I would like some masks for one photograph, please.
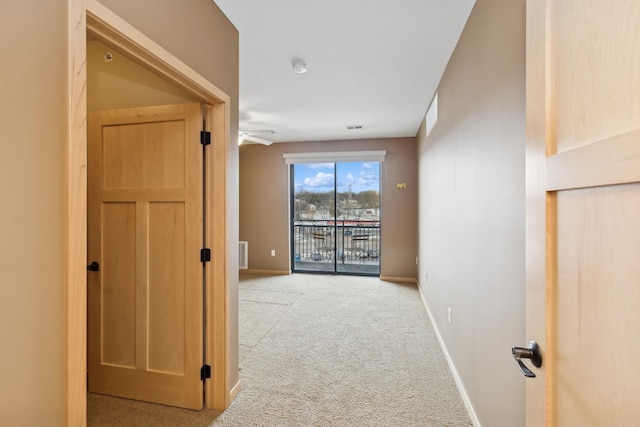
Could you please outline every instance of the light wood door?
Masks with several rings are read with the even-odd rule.
[[[640,352],[640,0],[527,0],[527,339],[538,341],[544,359],[541,369],[532,369],[538,377],[527,380],[527,426],[636,426],[640,421],[640,383],[635,372]]]
[[[88,133],[88,261],[99,261],[100,272],[88,272],[88,310],[89,328],[88,345],[89,391],[193,409],[201,409],[204,398],[200,372],[203,362],[202,265],[199,258],[202,245],[202,147],[199,142],[202,123],[202,112],[199,103],[96,112],[89,115]]]

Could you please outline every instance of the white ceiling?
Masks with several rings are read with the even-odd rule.
[[[277,133],[265,137],[277,142],[331,140],[415,136],[448,61],[473,6],[475,0],[214,0],[240,32],[240,131],[272,130]],[[294,58],[302,59],[309,66],[306,74],[295,74],[291,64]],[[346,130],[347,125],[364,125],[362,130]]]

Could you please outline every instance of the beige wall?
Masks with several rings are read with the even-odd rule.
[[[2,235],[0,243],[0,363],[4,367],[0,389],[0,426],[60,426],[65,424],[66,298],[65,255],[66,249],[65,213],[66,199],[65,186],[67,99],[67,0],[22,0],[8,2],[0,8],[0,39],[5,60],[0,70],[2,137],[0,148],[0,193],[3,198],[0,220]],[[231,96],[231,134],[237,133],[238,65],[238,33],[211,0],[191,0],[184,2],[147,0],[132,2],[104,1],[106,5]],[[231,261],[229,267],[233,280],[233,297],[237,301],[237,236],[238,150],[232,143],[229,204]],[[237,342],[237,310],[233,310],[232,342]],[[237,367],[237,352],[233,352],[231,365]],[[232,384],[237,380],[237,370],[232,373]],[[231,308],[238,306],[232,299]]]
[[[289,216],[288,212],[289,194],[288,169],[283,158],[284,153],[334,152],[343,151],[386,150],[387,154],[381,169],[381,225],[382,229],[381,276],[416,279],[417,233],[417,176],[416,143],[414,138],[285,143],[279,143],[269,146],[255,145],[243,145],[240,149],[240,240],[249,242],[249,270],[290,271],[289,234]],[[407,182],[407,190],[396,189],[396,182]],[[270,251],[276,249],[276,256],[271,258]]]
[[[64,188],[66,121],[66,1],[25,0],[4,2],[0,10],[0,40],[3,59],[0,71],[0,114],[2,138],[0,144],[0,193],[2,200],[0,215],[0,335],[2,378],[0,385],[0,424],[13,426],[62,425],[65,418],[65,313],[64,240]]]
[[[435,321],[482,426],[505,427],[524,425],[524,394],[525,380],[512,357],[510,347],[514,345],[526,345],[525,329],[524,238],[525,74],[525,0],[478,0],[442,79],[439,89],[439,120],[431,135],[425,140],[424,123],[418,135],[420,174],[420,251],[419,282]],[[447,321],[448,307],[452,308],[452,323]]]

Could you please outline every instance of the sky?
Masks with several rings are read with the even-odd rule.
[[[379,191],[379,174],[380,168],[378,162],[340,162],[337,168],[337,192],[345,192],[350,190],[356,193],[363,191],[372,190]],[[334,163],[316,163],[312,164],[294,164],[295,191],[325,192],[334,190]]]

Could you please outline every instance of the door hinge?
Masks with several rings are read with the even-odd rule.
[[[211,132],[207,131],[201,131],[200,136],[200,141],[202,145],[206,146],[211,144]]]
[[[211,249],[209,248],[202,248],[200,254],[200,262],[204,263],[205,262],[210,262],[211,260]]]
[[[211,366],[206,364],[202,366],[200,373],[201,377],[201,381],[203,381],[206,379],[211,378]]]

